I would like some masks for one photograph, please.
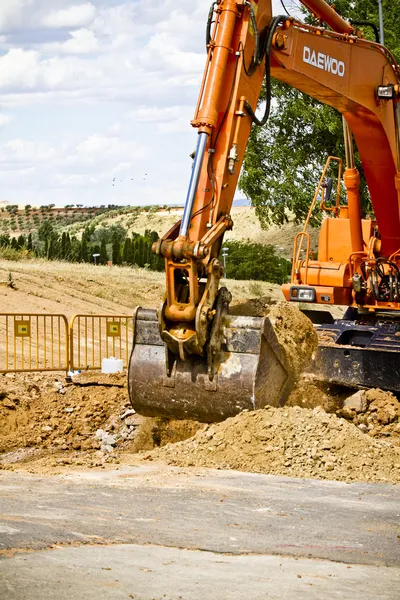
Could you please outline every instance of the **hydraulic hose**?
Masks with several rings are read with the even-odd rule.
[[[214,1],[211,5],[209,10],[206,29],[206,47],[207,45],[207,48],[211,41],[211,29],[213,21],[213,19],[214,9],[218,2]]]
[[[258,55],[265,56],[265,71],[266,93],[266,102],[265,111],[262,120],[258,118],[250,105],[246,100],[245,107],[253,123],[257,126],[262,127],[267,123],[269,117],[271,106],[271,83],[270,66],[271,52],[273,37],[278,26],[283,22],[287,20],[287,16],[283,15],[278,16],[273,18],[270,25],[261,36],[262,40],[266,45]]]
[[[380,38],[379,31],[377,27],[374,23],[367,21],[362,21],[350,20],[351,25],[360,26],[370,27],[373,31],[374,32],[375,40],[376,43],[380,43]]]

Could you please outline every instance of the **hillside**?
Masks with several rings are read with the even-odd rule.
[[[292,255],[294,236],[303,228],[289,223],[282,226],[271,225],[267,230],[263,230],[255,213],[255,209],[251,207],[233,207],[231,213],[234,223],[233,230],[225,234],[225,239],[235,241],[249,241],[277,246],[283,248],[282,255],[288,258]],[[107,226],[118,223],[127,229],[129,233],[135,232],[143,235],[146,230],[151,229],[161,235],[170,229],[182,217],[183,208],[161,208],[157,210],[153,209],[137,211],[133,208],[131,212],[116,215],[107,213],[95,218],[94,222]],[[312,230],[311,248],[316,247],[317,241],[317,230]],[[76,224],[73,227],[74,232],[82,232],[84,225]]]
[[[37,231],[44,219],[49,220],[54,228],[61,233],[65,231],[73,235],[80,237],[88,224],[107,227],[112,225],[119,224],[125,228],[129,234],[134,233],[144,234],[146,230],[156,231],[160,236],[170,229],[181,217],[183,209],[178,207],[152,207],[118,207],[80,208],[72,207],[58,208],[43,207],[36,209],[25,207],[25,209],[9,207],[0,211],[0,231],[13,237]],[[225,237],[226,241],[249,241],[272,245],[281,248],[280,253],[287,258],[291,258],[294,238],[301,227],[288,223],[280,227],[273,225],[266,230],[262,229],[255,213],[255,209],[247,206],[232,207],[231,213],[234,221],[234,227],[232,231],[227,233]],[[311,230],[311,248],[317,248],[317,230]]]

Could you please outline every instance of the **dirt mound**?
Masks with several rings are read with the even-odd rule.
[[[299,379],[305,368],[309,363],[317,349],[318,343],[318,337],[310,320],[294,305],[282,301],[272,305],[266,303],[266,298],[260,298],[247,301],[242,304],[238,303],[233,307],[232,314],[238,315],[259,316],[268,316],[276,334],[278,341],[285,356],[294,385]]]
[[[107,384],[89,387],[65,383],[65,378],[44,374],[8,374],[0,377],[0,452],[4,453],[13,449],[22,447],[51,448],[62,450],[96,449],[101,447],[101,442],[94,437],[98,429],[106,426],[111,433],[121,425],[116,422],[118,416],[129,408],[125,383],[110,375]]]
[[[36,468],[37,472],[45,472],[48,467],[79,465],[102,467],[104,463],[124,461],[125,454],[138,453],[137,458],[163,459],[172,464],[187,466],[204,466],[293,476],[352,481],[387,481],[400,482],[400,438],[400,404],[392,394],[376,390],[364,391],[340,400],[338,407],[331,406],[343,419],[318,407],[313,410],[298,407],[270,408],[260,411],[243,413],[222,423],[206,426],[193,422],[143,418],[133,412],[128,400],[125,378],[117,375],[83,374],[72,383],[54,374],[8,374],[0,378],[0,468]],[[325,396],[315,383],[315,399],[310,398],[310,390],[302,380],[290,401],[296,396],[303,404],[321,399],[326,404],[332,401],[329,393]]]
[[[341,386],[330,384],[315,380],[308,375],[303,375],[299,380],[292,392],[285,406],[298,406],[302,408],[314,408],[318,406],[322,407],[328,413],[335,413],[343,408],[344,403],[347,397],[353,393],[351,389]]]
[[[233,315],[242,316],[248,316],[261,317],[266,315],[270,309],[272,303],[276,303],[277,300],[272,301],[270,296],[263,296],[259,298],[251,298],[244,301],[239,299],[233,298],[232,302],[229,307],[229,313]]]
[[[300,380],[290,395],[286,407],[297,406],[304,408],[314,408],[319,406],[329,413],[333,413],[351,422],[364,432],[373,437],[390,439],[392,444],[400,445],[400,403],[392,393],[383,391],[379,389],[361,390],[356,392],[342,386],[338,386],[314,380],[305,375]]]
[[[212,467],[271,474],[349,481],[380,481],[400,482],[400,449],[392,446],[387,442],[371,438],[346,421],[324,411],[320,408],[309,410],[297,407],[280,409],[269,407],[263,410],[242,413],[222,423],[206,426],[188,441],[164,447],[144,456],[148,459],[162,459],[173,465]]]
[[[392,443],[395,443],[400,446],[400,403],[392,393],[383,391],[379,389],[372,389],[368,390],[362,390],[351,396],[345,400],[343,408],[338,411],[338,415],[343,417],[350,421],[360,429],[373,437],[386,438],[390,438]]]
[[[285,302],[281,302],[271,307],[268,316],[273,326],[279,342],[285,353],[294,381],[299,379],[304,369],[310,361],[313,355],[317,351],[318,338],[311,321],[294,305]]]
[[[129,446],[131,452],[148,450],[189,438],[196,432],[200,423],[146,418],[136,415],[128,400],[125,377],[117,374],[104,375],[97,373],[87,373],[67,382],[65,377],[52,374],[9,374],[0,376],[0,465],[27,463],[44,458],[43,466],[49,462],[54,464],[99,466],[106,462],[117,462],[119,450]]]

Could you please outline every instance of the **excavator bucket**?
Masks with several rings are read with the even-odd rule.
[[[266,317],[224,316],[222,324],[223,340],[217,370],[213,379],[209,378],[206,358],[195,356],[183,361],[177,357],[169,377],[166,368],[166,348],[160,337],[158,321],[156,311],[138,307],[134,314],[134,338],[128,373],[129,397],[134,409],[140,414],[146,416],[161,416],[178,419],[190,419],[202,422],[217,422],[233,416],[244,410],[254,410],[270,405],[277,407],[284,404],[291,390],[293,382],[286,359],[280,347],[270,320]]]

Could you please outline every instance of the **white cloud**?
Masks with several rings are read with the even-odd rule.
[[[35,5],[35,0],[1,0],[0,19],[0,32],[19,27],[24,16],[23,13]]]
[[[5,164],[13,165],[17,168],[53,159],[56,153],[55,149],[49,142],[34,142],[27,140],[19,139],[15,139],[6,142],[0,145],[0,163]]]
[[[62,9],[52,11],[43,18],[42,23],[45,27],[54,28],[63,28],[84,27],[92,22],[96,13],[96,8],[92,3],[88,2],[88,3],[77,5],[72,5]]]
[[[39,59],[39,54],[35,51],[25,51],[19,47],[11,50],[4,55],[0,57],[0,89],[17,91],[15,90],[27,89],[36,87],[37,81],[37,67]]]
[[[70,31],[68,40],[61,42],[53,42],[43,45],[42,50],[43,54],[51,55],[58,54],[64,54],[79,55],[100,52],[102,51],[95,33],[92,30],[85,28]]]
[[[4,185],[9,200],[30,203],[61,202],[90,204],[119,203],[183,202],[191,165],[188,155],[193,149],[196,133],[190,126],[195,107],[206,56],[204,31],[210,0],[190,0],[177,4],[175,0],[50,0],[0,0],[0,38],[3,52],[0,56],[0,160]],[[274,8],[282,12],[281,4],[274,0]],[[15,176],[23,172],[23,183]],[[117,175],[117,181],[112,186],[112,178]]]
[[[93,135],[77,145],[76,150],[76,154],[70,160],[84,161],[91,162],[96,161],[100,158],[102,160],[108,160],[119,159],[120,157],[127,156],[132,160],[140,159],[147,155],[145,147],[140,145],[133,141],[128,141],[115,136],[97,135]]]
[[[14,118],[10,115],[0,113],[0,127],[3,127],[10,123],[13,119]]]

